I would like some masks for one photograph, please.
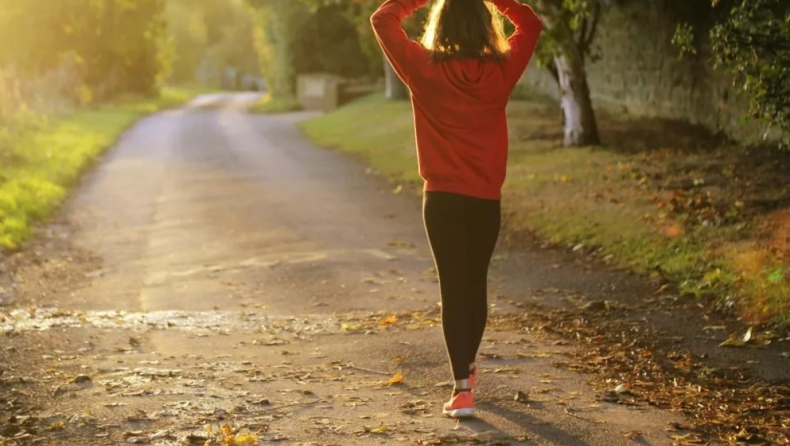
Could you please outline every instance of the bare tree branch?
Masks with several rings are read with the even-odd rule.
[[[590,51],[592,43],[596,35],[598,26],[602,15],[602,7],[600,2],[595,2],[593,7],[592,20],[591,25],[587,34],[584,38],[583,47],[584,54]]]
[[[549,72],[555,81],[559,83],[559,73],[556,64],[553,59],[551,61],[547,63],[546,68]]]

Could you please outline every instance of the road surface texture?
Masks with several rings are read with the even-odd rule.
[[[70,246],[61,266],[42,260],[37,281],[17,276],[20,300],[0,323],[14,343],[5,353],[27,356],[19,396],[39,395],[30,410],[46,428],[19,437],[19,444],[72,445],[144,444],[436,445],[456,443],[571,446],[672,445],[667,426],[683,422],[678,416],[652,408],[607,402],[605,389],[589,385],[590,376],[554,366],[573,345],[517,323],[531,316],[522,302],[568,299],[561,291],[563,282],[598,295],[620,286],[614,273],[596,272],[574,264],[558,267],[541,254],[511,252],[500,246],[492,266],[491,323],[483,344],[476,420],[457,423],[440,415],[441,405],[450,394],[449,371],[439,324],[438,288],[421,221],[419,200],[399,193],[359,164],[333,152],[312,146],[298,131],[295,123],[310,113],[269,116],[250,115],[244,107],[257,97],[246,95],[205,96],[183,109],[164,112],[139,122],[86,178],[66,205],[58,224],[50,226],[41,251],[25,255],[47,257],[46,247]],[[4,428],[7,436],[24,432],[24,416]]]

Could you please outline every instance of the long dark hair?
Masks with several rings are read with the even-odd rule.
[[[431,51],[434,60],[446,60],[455,58],[490,59],[501,61],[506,59],[510,48],[504,33],[503,22],[493,5],[483,0],[438,0],[433,7],[421,41],[424,47]]]

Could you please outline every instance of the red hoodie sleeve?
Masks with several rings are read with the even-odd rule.
[[[541,33],[543,29],[543,23],[530,6],[520,3],[515,0],[492,0],[497,9],[515,25],[515,31],[509,39],[511,49],[510,58],[506,65],[506,78],[510,85],[514,86],[522,76],[534,53]]]
[[[386,0],[371,17],[371,23],[376,37],[385,55],[403,82],[409,84],[416,67],[423,65],[429,61],[428,51],[419,43],[410,39],[402,27],[402,21],[418,9],[426,4],[429,0]]]

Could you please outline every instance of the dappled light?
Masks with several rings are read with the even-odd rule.
[[[0,446],[148,444],[158,446],[510,445],[532,446],[725,445],[790,446],[790,1],[777,0],[0,0]]]

